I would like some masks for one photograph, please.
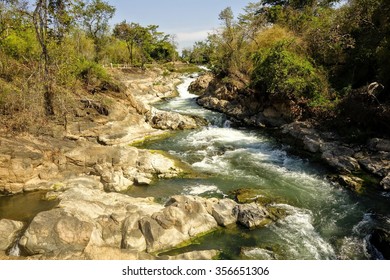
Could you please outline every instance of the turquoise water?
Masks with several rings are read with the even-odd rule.
[[[248,230],[237,227],[219,230],[201,238],[195,244],[171,253],[176,253],[201,249],[222,249],[222,257],[228,259],[363,259],[382,258],[381,254],[373,250],[369,242],[370,233],[376,228],[390,228],[390,206],[388,194],[374,193],[367,195],[357,195],[326,180],[326,171],[306,159],[288,154],[288,150],[263,131],[236,127],[222,114],[203,109],[196,104],[194,95],[188,93],[187,88],[192,79],[187,77],[178,89],[181,96],[156,105],[161,109],[201,116],[209,120],[210,125],[196,130],[179,132],[167,139],[146,143],[144,148],[164,150],[188,163],[200,176],[193,179],[185,178],[159,181],[156,185],[148,187],[136,187],[129,193],[134,196],[153,196],[163,202],[171,195],[180,194],[187,194],[211,197],[226,197],[234,190],[242,188],[255,188],[264,195],[276,201],[278,207],[285,209],[289,215],[275,223],[263,228]]]

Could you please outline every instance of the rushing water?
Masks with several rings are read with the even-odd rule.
[[[167,139],[146,143],[145,148],[165,150],[191,165],[194,170],[204,175],[194,179],[179,179],[163,180],[150,187],[136,187],[129,193],[134,196],[154,196],[163,201],[171,195],[182,194],[223,197],[228,195],[233,190],[241,188],[256,188],[264,195],[278,202],[278,206],[285,209],[289,215],[277,222],[266,227],[253,230],[248,230],[236,227],[216,231],[201,238],[193,245],[178,251],[201,249],[221,249],[223,258],[264,259],[373,259],[382,257],[369,242],[370,233],[377,228],[390,229],[390,200],[387,194],[370,194],[358,195],[339,187],[326,180],[324,170],[305,159],[290,155],[283,146],[262,131],[231,127],[231,122],[222,114],[203,109],[196,104],[195,97],[186,90],[193,78],[186,78],[178,88],[180,96],[169,101],[156,104],[160,109],[201,116],[209,120],[210,125],[196,130],[179,132]]]

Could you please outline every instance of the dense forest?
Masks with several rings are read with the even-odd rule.
[[[72,107],[85,95],[95,99],[94,93],[108,89],[116,91],[120,90],[120,86],[108,75],[104,65],[125,64],[144,68],[146,64],[154,62],[165,63],[175,60],[178,56],[174,37],[159,31],[157,25],[143,26],[137,23],[123,21],[113,26],[108,25],[115,12],[115,7],[101,0],[85,1],[51,0],[26,1],[22,0],[0,0],[0,126],[14,132],[27,131],[37,132],[48,121],[63,121],[68,114],[72,114]]]
[[[184,50],[183,58],[191,63],[209,64],[215,75],[232,88],[237,88],[248,94],[254,94],[263,102],[292,101],[295,105],[290,108],[295,119],[301,119],[307,117],[325,120],[343,133],[360,135],[384,133],[390,130],[389,95],[390,78],[389,74],[390,56],[390,2],[386,0],[351,0],[343,1],[321,0],[262,0],[248,5],[236,19],[229,7],[218,14],[222,25],[204,41],[196,42],[193,48]],[[357,131],[351,132],[351,125]]]

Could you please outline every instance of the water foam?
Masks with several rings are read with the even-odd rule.
[[[321,237],[312,224],[312,213],[310,210],[297,208],[290,205],[283,204],[279,204],[277,206],[286,209],[289,214],[286,218],[280,220],[271,226],[271,230],[278,235],[281,240],[288,244],[289,256],[290,258],[303,259],[335,259],[335,252],[331,245]]]

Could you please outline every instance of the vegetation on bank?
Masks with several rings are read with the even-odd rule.
[[[347,134],[388,134],[390,130],[390,89],[389,67],[390,63],[390,2],[386,0],[261,0],[247,5],[242,14],[235,18],[231,9],[227,8],[220,13],[221,26],[204,41],[195,43],[192,49],[183,50],[183,58],[191,63],[209,64],[214,73],[222,80],[248,93],[257,95],[260,100],[293,102],[309,113],[298,116],[308,116],[316,118]]]
[[[124,88],[109,75],[104,65],[119,64],[145,68],[151,63],[165,64],[168,73],[177,69],[169,63],[175,61],[178,56],[173,36],[160,32],[157,25],[145,26],[124,21],[110,28],[109,21],[114,15],[116,8],[101,0],[84,1],[56,0],[38,0],[34,1],[14,0],[0,0],[0,128],[15,132],[26,131],[42,133],[48,123],[63,123],[75,113],[77,107],[87,104],[104,103],[106,92],[120,92]],[[85,103],[85,99],[94,101]]]

